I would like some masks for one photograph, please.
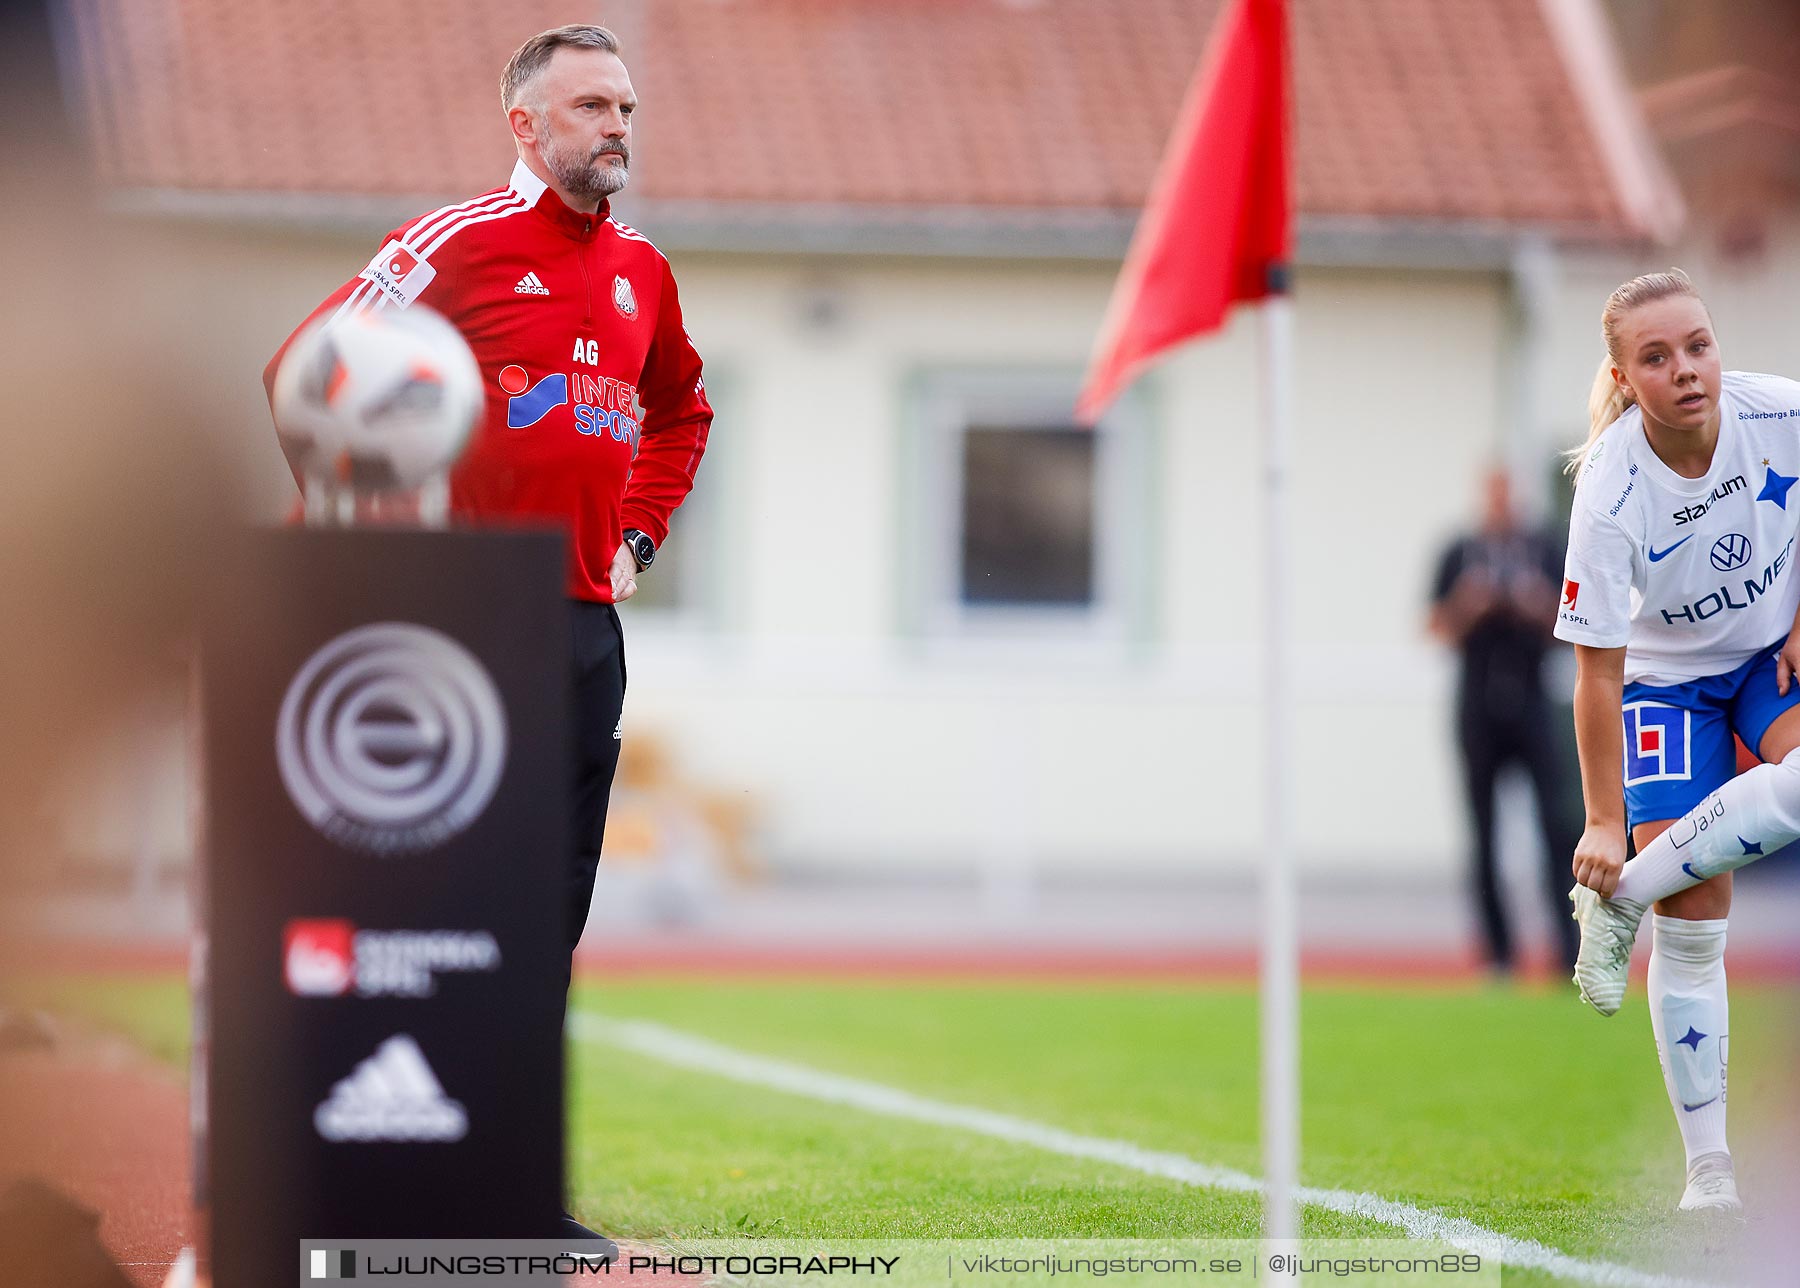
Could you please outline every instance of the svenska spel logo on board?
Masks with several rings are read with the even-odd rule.
[[[436,995],[440,975],[489,974],[499,969],[503,957],[495,936],[487,930],[410,929],[373,929],[359,927],[347,919],[298,918],[289,921],[284,930],[284,975],[290,993],[303,997],[426,998]]]
[[[289,922],[284,935],[284,972],[289,991],[298,996],[327,997],[347,994],[354,981],[354,926],[350,921],[341,919],[309,919]]]

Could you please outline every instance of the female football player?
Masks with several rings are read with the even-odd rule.
[[[1608,298],[1601,318],[1606,347],[1590,403],[1591,433],[1571,465],[1578,470],[1557,635],[1575,644],[1578,668],[1574,710],[1587,822],[1573,857],[1575,917],[1582,929],[1575,979],[1584,1000],[1605,1016],[1621,1007],[1635,934],[1646,909],[1654,908],[1648,987],[1655,1042],[1686,1152],[1688,1175],[1680,1209],[1741,1211],[1725,1135],[1729,1021],[1724,956],[1732,870],[1800,836],[1800,657],[1800,575],[1793,567],[1800,510],[1800,383],[1769,375],[1723,371],[1709,312],[1686,275],[1674,269],[1627,281]],[[1766,762],[1735,778],[1734,734]],[[1631,827],[1639,856],[1626,863],[1626,825]]]

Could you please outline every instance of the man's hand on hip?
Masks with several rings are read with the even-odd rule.
[[[635,556],[629,544],[621,543],[610,566],[610,580],[614,603],[623,602],[636,592],[637,586],[635,578],[638,568]]]

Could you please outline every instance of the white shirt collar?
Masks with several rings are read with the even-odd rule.
[[[509,182],[511,189],[521,195],[530,206],[535,206],[542,195],[549,186],[529,168],[521,157],[515,164]]]

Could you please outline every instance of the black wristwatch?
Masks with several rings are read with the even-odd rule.
[[[649,536],[640,530],[628,529],[623,532],[624,541],[631,549],[640,572],[649,568],[653,562],[656,554],[656,544]]]

